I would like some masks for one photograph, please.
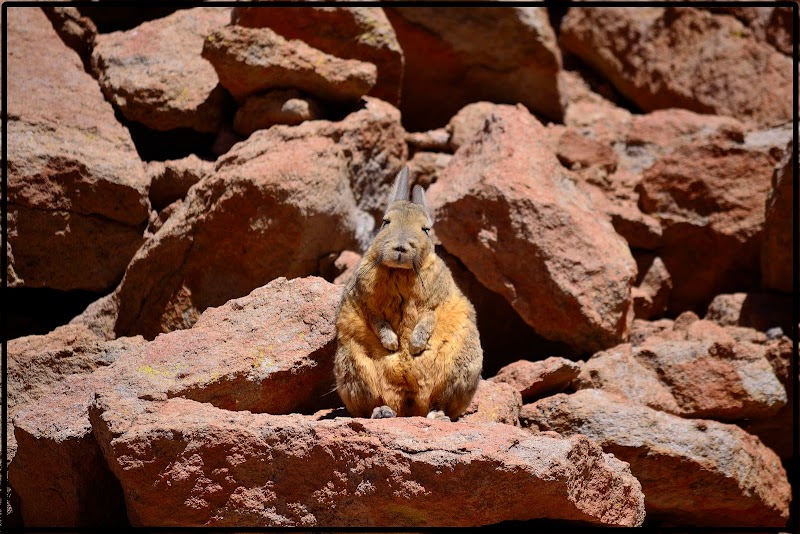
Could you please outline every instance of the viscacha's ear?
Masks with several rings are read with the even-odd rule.
[[[397,175],[387,202],[386,211],[388,212],[389,208],[395,201],[404,200],[409,200],[409,174],[408,167],[404,166]]]
[[[413,187],[412,196],[412,202],[423,207],[431,225],[433,224],[433,219],[430,211],[426,202],[424,190],[421,186],[417,184]]]

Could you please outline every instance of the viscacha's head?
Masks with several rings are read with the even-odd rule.
[[[386,267],[404,269],[419,269],[426,258],[433,253],[433,242],[430,236],[432,221],[425,199],[424,192],[421,186],[415,185],[409,200],[409,189],[408,168],[404,167],[398,174],[389,197],[381,228],[375,237],[370,249],[375,252],[380,263]]]

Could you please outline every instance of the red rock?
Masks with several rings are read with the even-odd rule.
[[[645,111],[674,107],[686,108],[693,111],[746,118],[762,126],[770,126],[791,120],[792,67],[790,58],[759,41],[734,17],[713,14],[693,8],[678,7],[656,8],[594,7],[590,9],[570,9],[562,22],[559,40],[562,46],[601,73],[623,94]]]
[[[191,186],[198,182],[201,178],[213,171],[214,163],[198,159],[200,158],[193,154],[178,160],[156,161],[147,162],[146,172],[151,181],[149,196],[151,203],[156,210],[160,211],[175,201],[183,199]]]
[[[237,112],[234,118],[233,128],[239,134],[246,137],[260,129],[265,129],[276,124],[296,125],[306,120],[314,120],[322,118],[322,111],[315,100],[304,96],[296,90],[274,90],[261,95],[255,95],[247,98]]]
[[[8,249],[10,284],[15,287],[47,287],[62,290],[82,289],[92,291],[108,291],[119,281],[128,262],[142,242],[149,211],[146,177],[128,131],[117,123],[112,108],[104,99],[95,81],[85,72],[76,53],[63,44],[39,8],[14,8],[8,13],[8,106],[7,110],[8,176],[7,190],[8,210]]]
[[[604,454],[586,438],[559,439],[532,435],[506,424],[454,423],[417,418],[319,420],[301,415],[280,416],[226,411],[180,398],[149,404],[148,409],[129,412],[124,423],[116,415],[122,407],[101,397],[90,417],[110,465],[125,489],[131,522],[136,525],[183,526],[392,526],[397,527],[472,526],[543,517],[596,524],[637,525],[643,521],[643,496],[624,463]],[[474,483],[453,484],[454,480],[481,481],[482,491],[476,493]]]
[[[669,308],[674,312],[690,309],[703,310],[716,294],[755,289],[759,275],[759,260],[764,224],[764,205],[775,160],[769,151],[746,141],[743,145],[720,142],[710,142],[685,145],[660,159],[644,173],[641,185],[640,205],[644,211],[660,220],[663,230],[663,246],[658,252],[672,278],[673,284]]]
[[[791,333],[792,313],[792,297],[768,293],[753,292],[755,293],[738,293],[717,295],[709,305],[706,313],[705,318],[723,326],[735,326],[748,327],[764,332],[777,327],[787,334]]]
[[[510,385],[493,381],[481,380],[469,406],[459,420],[464,422],[477,423],[502,423],[510,425],[519,426],[519,414],[522,403],[522,399],[518,391]]]
[[[422,151],[445,152],[449,152],[451,149],[449,144],[451,135],[444,127],[424,132],[410,132],[406,134],[406,140],[412,152]]]
[[[734,16],[746,26],[757,40],[768,43],[781,53],[792,56],[792,7],[753,7],[749,6],[741,7],[727,6],[705,8],[714,13],[724,13]]]
[[[129,525],[122,491],[119,482],[111,472],[92,431],[88,417],[88,408],[93,400],[93,375],[72,375],[34,402],[24,404],[15,410],[13,418],[18,449],[8,468],[9,484],[20,497],[22,517],[26,527],[104,527],[124,527]]]
[[[654,321],[650,321],[641,319],[634,319],[630,333],[630,341],[631,345],[636,346],[640,345],[646,341],[650,336],[656,336],[661,337],[663,332],[672,330],[674,321],[666,318],[662,318]]]
[[[609,172],[613,172],[617,165],[617,158],[613,150],[608,146],[583,136],[571,128],[566,128],[563,134],[559,137],[558,146],[556,154],[559,160],[568,168],[575,170],[579,170],[597,166]]]
[[[413,157],[408,163],[410,179],[410,183],[420,185],[426,189],[433,183],[437,181],[439,176],[451,161],[453,155],[439,152],[416,152]]]
[[[242,26],[257,28],[265,27],[270,28],[287,39],[297,39],[328,54],[341,58],[359,60],[374,64],[377,68],[377,80],[369,95],[395,105],[399,102],[402,82],[404,58],[394,30],[382,9],[377,7],[271,7],[267,10],[257,7],[235,7],[232,14],[232,23]]]
[[[333,251],[356,250],[368,240],[374,224],[373,218],[357,206],[352,188],[358,191],[363,207],[374,207],[369,189],[384,198],[391,172],[399,168],[405,149],[396,109],[372,99],[363,110],[353,113],[340,122],[310,121],[295,127],[279,126],[257,132],[217,161],[215,170],[191,188],[183,204],[135,255],[118,290],[119,315],[114,328],[118,335],[142,334],[150,340],[159,333],[191,326],[203,310],[245,294],[279,276],[298,277],[317,273],[319,258]]]
[[[239,101],[256,93],[279,88],[294,88],[324,100],[354,102],[369,92],[376,82],[377,70],[373,64],[351,59],[346,60],[324,53],[297,40],[287,40],[268,28],[247,28],[239,26],[227,26],[209,34],[204,43],[202,56],[212,64],[222,85]]]
[[[80,324],[85,326],[91,330],[95,335],[103,339],[112,340],[117,337],[115,327],[119,312],[119,303],[117,290],[108,295],[104,296],[88,305],[84,311],[72,319],[68,324]]]
[[[637,284],[632,290],[635,317],[639,318],[648,319],[661,315],[666,311],[672,286],[672,280],[662,260],[658,256],[641,254],[636,256],[638,269]]]
[[[663,411],[687,417],[737,421],[748,419],[764,419],[774,415],[787,403],[786,391],[778,380],[769,361],[764,347],[748,342],[736,342],[722,328],[720,332],[708,331],[714,324],[698,320],[689,327],[684,340],[652,337],[634,349],[626,344],[596,354],[586,362],[575,386],[580,389],[599,389],[623,396],[633,402]]]
[[[545,338],[566,343],[579,350],[592,350],[613,345],[626,338],[632,317],[630,289],[635,273],[635,265],[627,245],[614,231],[610,223],[598,217],[575,187],[574,180],[545,145],[545,129],[522,107],[497,106],[480,134],[459,149],[437,182],[430,188],[428,201],[435,211],[436,233],[447,250],[459,258],[483,285],[505,297],[526,322]]]
[[[550,357],[541,361],[535,361],[519,360],[500,369],[497,374],[488,380],[492,382],[508,384],[520,393],[523,401],[527,402],[560,392],[567,388],[570,384],[581,373],[581,362],[577,363],[560,357]]]
[[[82,15],[77,7],[61,7],[49,5],[41,8],[50,21],[63,42],[78,53],[85,67],[90,66],[90,58],[98,31],[96,26],[90,18]]]
[[[792,251],[800,248],[800,235],[793,243],[792,238],[792,230],[793,194],[793,169],[794,161],[791,141],[789,142],[782,159],[772,178],[772,186],[769,190],[766,200],[766,216],[763,243],[760,256],[762,276],[762,287],[769,289],[773,289],[787,293],[791,293],[793,285],[793,262]]]
[[[481,132],[486,122],[495,110],[506,107],[511,109],[511,106],[499,106],[491,102],[483,101],[469,104],[460,109],[450,120],[444,129],[449,133],[449,149],[454,152],[463,145],[468,143]]]
[[[573,395],[559,394],[522,407],[522,423],[541,430],[555,431],[565,436],[582,434],[601,445],[605,451],[629,463],[632,472],[642,484],[648,520],[667,525],[784,527],[789,516],[790,488],[786,474],[777,455],[759,441],[736,426],[705,420],[688,420],[649,408],[632,404],[598,390],[580,390]]]
[[[443,126],[456,112],[467,104],[483,100],[513,104],[520,103],[532,111],[553,119],[560,119],[562,114],[557,85],[557,76],[561,66],[561,57],[546,9],[539,7],[525,7],[510,9],[502,7],[451,7],[446,10],[429,7],[389,7],[385,11],[394,28],[405,57],[405,72],[403,82],[401,108],[405,124],[409,130],[419,131]]]
[[[201,7],[179,10],[168,16],[140,24],[131,30],[98,35],[92,56],[93,71],[107,97],[127,119],[139,122],[150,128],[163,131],[181,128],[190,128],[200,132],[216,132],[222,122],[226,95],[219,85],[219,81],[213,67],[200,56],[206,36],[230,21],[230,8]]]

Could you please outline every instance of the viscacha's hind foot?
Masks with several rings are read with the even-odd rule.
[[[396,417],[396,412],[386,405],[375,407],[372,413],[371,418],[376,419],[387,418],[391,418]]]
[[[426,417],[429,419],[448,421],[451,421],[450,417],[447,416],[443,411],[439,410],[433,410],[428,413]]]

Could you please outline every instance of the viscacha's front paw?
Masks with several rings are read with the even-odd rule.
[[[387,328],[381,331],[380,336],[381,343],[384,348],[390,351],[396,351],[399,347],[399,343],[397,335],[390,329]]]
[[[419,330],[415,330],[413,333],[409,342],[409,350],[412,355],[417,355],[424,351],[427,347],[429,337],[426,332]]]

